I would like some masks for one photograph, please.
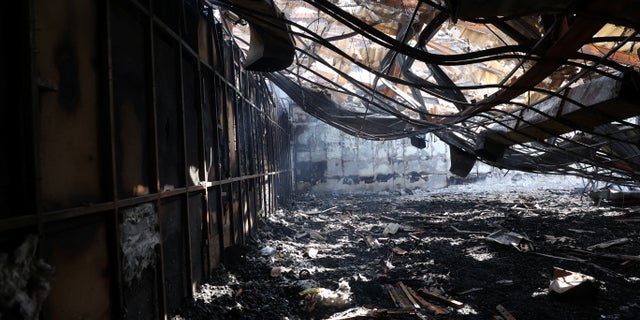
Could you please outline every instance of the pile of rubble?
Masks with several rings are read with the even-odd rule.
[[[569,191],[542,190],[482,193],[432,193],[409,196],[392,196],[385,194],[351,196],[299,197],[290,210],[283,210],[263,220],[254,241],[246,246],[230,249],[223,266],[209,283],[201,288],[194,301],[189,301],[175,318],[196,319],[372,319],[637,319],[640,314],[640,244],[638,240],[640,215],[637,207],[597,207],[587,196]]]

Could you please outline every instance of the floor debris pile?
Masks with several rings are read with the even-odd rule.
[[[569,191],[541,190],[479,193],[431,193],[420,195],[339,195],[323,197],[305,196],[297,199],[289,210],[283,210],[261,221],[260,230],[253,241],[246,246],[242,263],[226,263],[192,301],[185,303],[176,319],[527,319],[640,319],[640,273],[639,212],[637,207],[596,206],[588,196]]]

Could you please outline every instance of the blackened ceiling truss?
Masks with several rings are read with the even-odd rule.
[[[640,128],[638,118],[640,114],[639,41],[640,2],[636,1],[527,1],[505,0],[470,1],[410,0],[349,1],[305,0],[210,1],[220,8],[231,36],[255,58],[255,48],[262,41],[262,52],[272,60],[288,50],[270,53],[264,42],[269,43],[268,35],[260,39],[246,29],[268,26],[287,33],[295,50],[292,65],[267,74],[290,98],[309,113],[346,132],[366,139],[385,140],[411,137],[414,141],[428,133],[434,134],[451,146],[452,172],[466,176],[476,159],[501,168],[543,173],[570,174],[627,185],[637,185],[640,180]],[[265,4],[273,10],[256,10],[256,3]]]

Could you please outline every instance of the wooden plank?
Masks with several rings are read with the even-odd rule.
[[[464,305],[465,304],[461,302],[453,299],[450,299],[439,294],[426,289],[427,288],[422,288],[417,290],[422,293],[426,296],[428,297],[444,303],[450,306],[458,309],[463,307]]]
[[[498,305],[496,308],[503,318],[507,320],[516,320],[516,319],[506,308],[501,305]]]
[[[407,288],[412,297],[420,303],[420,304],[436,314],[436,315],[441,314],[448,314],[449,312],[448,310],[444,308],[437,305],[433,304],[419,296],[414,290],[408,287]]]

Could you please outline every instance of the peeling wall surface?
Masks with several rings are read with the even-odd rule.
[[[483,164],[476,165],[469,176],[465,179],[459,178],[449,173],[450,159],[448,146],[433,135],[426,135],[426,148],[420,149],[412,145],[409,138],[386,141],[375,141],[363,139],[349,135],[315,118],[297,107],[293,107],[294,139],[294,163],[297,192],[327,193],[334,192],[372,192],[389,191],[410,192],[417,189],[426,190],[446,187],[451,184],[475,180],[491,171],[491,167]]]

